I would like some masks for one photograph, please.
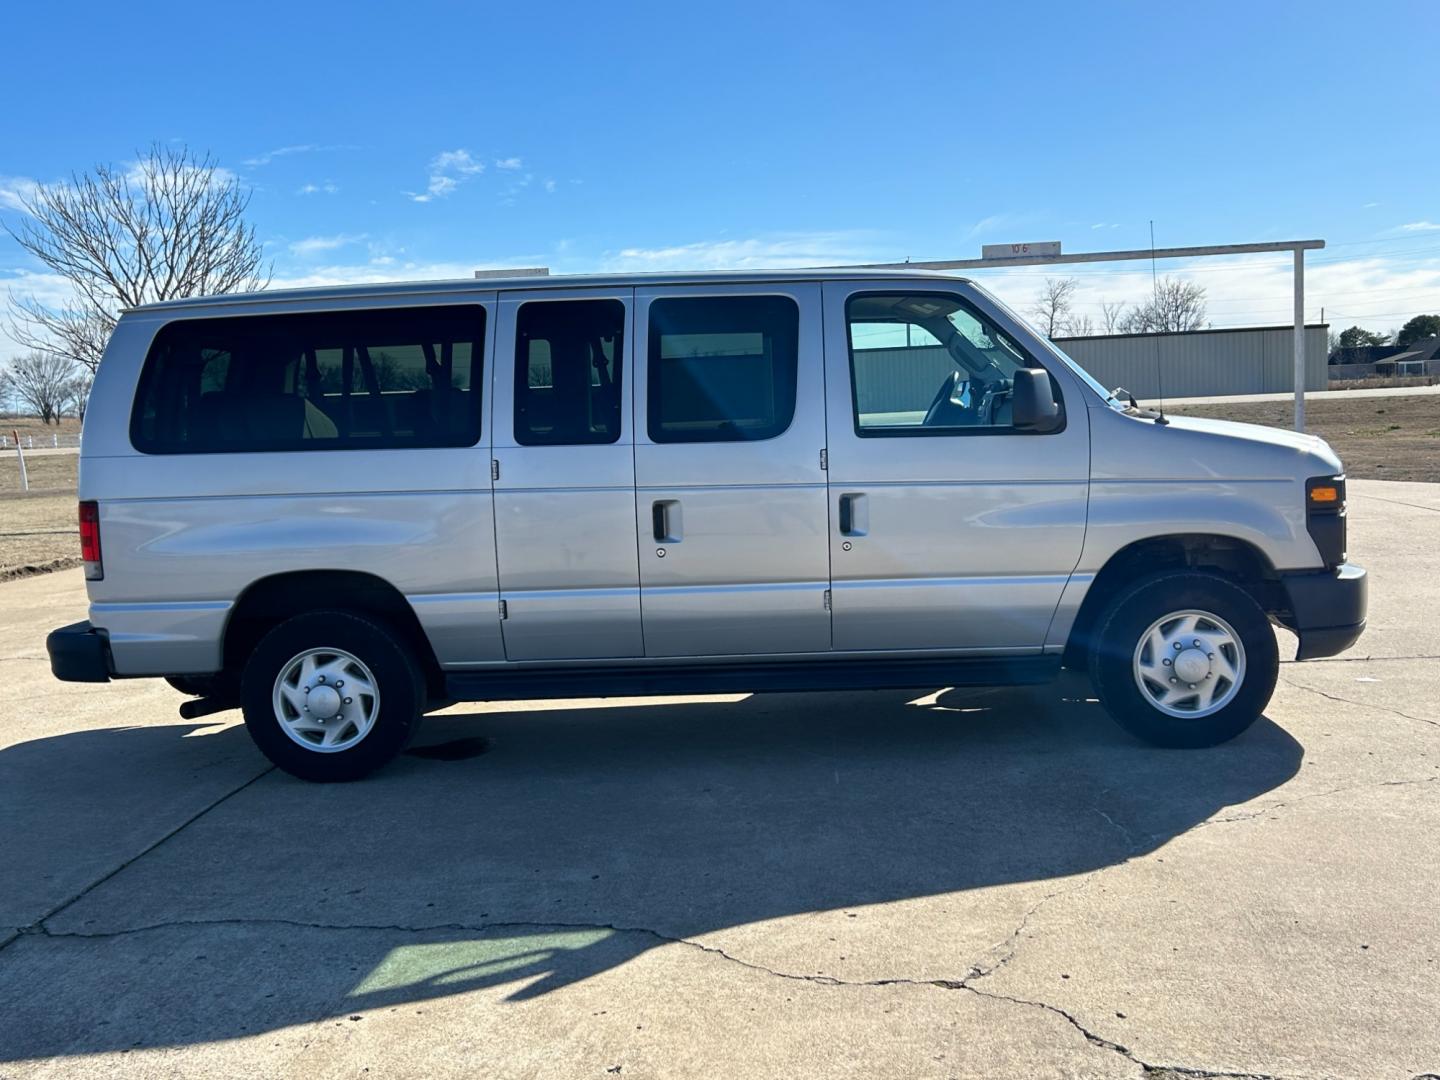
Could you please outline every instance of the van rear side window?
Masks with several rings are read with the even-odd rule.
[[[481,374],[486,310],[474,305],[181,320],[159,331],[146,359],[131,420],[132,443],[142,452],[162,454],[473,446],[481,438]]]

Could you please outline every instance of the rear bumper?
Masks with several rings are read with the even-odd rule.
[[[61,681],[80,682],[107,682],[111,679],[112,665],[108,639],[85,620],[59,628],[48,634],[46,643],[52,674]]]
[[[1280,621],[1300,637],[1296,660],[1306,660],[1338,654],[1354,643],[1365,630],[1368,599],[1368,577],[1364,568],[1344,562],[1333,571],[1283,573],[1280,579],[1288,600],[1288,612]]]

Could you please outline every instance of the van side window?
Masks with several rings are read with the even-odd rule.
[[[799,310],[794,300],[780,296],[657,299],[649,307],[648,394],[648,435],[655,443],[737,441],[769,439],[787,430],[794,416],[797,378]]]
[[[856,434],[865,437],[959,434],[998,434],[1015,431],[1012,422],[1011,391],[1016,370],[1037,365],[1009,336],[957,297],[939,293],[853,295],[846,304]]]
[[[619,299],[594,300],[536,301],[522,304],[517,314],[514,401],[514,435],[520,445],[562,445],[615,443],[621,434],[621,380],[626,307]]]
[[[472,446],[481,435],[480,380],[485,324],[482,306],[456,306],[180,320],[161,328],[152,344],[143,369],[131,422],[132,443],[143,452],[158,454]]]

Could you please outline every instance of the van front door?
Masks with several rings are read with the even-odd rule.
[[[703,656],[822,653],[830,650],[826,486],[820,457],[826,442],[819,286],[813,284],[637,289],[637,352],[644,360],[636,375],[636,501],[646,656]]]
[[[825,292],[834,638],[836,650],[983,650],[1009,652],[1039,650],[1084,540],[1089,473],[1088,414],[1073,374],[1046,353],[1023,346],[1029,332],[964,282],[827,282]],[[1045,433],[1018,430],[1011,422],[1010,385],[1019,367],[1045,367],[1064,410],[1063,428]]]
[[[630,431],[630,311],[632,289],[556,290],[502,294],[495,362],[494,451],[495,527],[505,653],[508,660],[550,660],[643,656],[636,543],[633,438]]]

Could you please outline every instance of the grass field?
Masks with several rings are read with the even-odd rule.
[[[35,572],[39,569],[59,569],[79,564],[79,547],[76,514],[77,453],[27,455],[26,463],[31,489],[29,495],[21,492],[17,456],[13,450],[0,452],[0,580]]]
[[[1307,404],[1308,430],[1326,439],[1341,457],[1349,477],[1440,482],[1440,395],[1426,396],[1313,400]],[[79,564],[75,501],[78,454],[33,455],[26,458],[32,492],[21,495],[15,452],[0,453],[0,579]],[[1290,402],[1176,406],[1166,411],[1179,415],[1193,415],[1288,428],[1293,416]]]
[[[37,418],[0,418],[0,434],[8,438],[16,431],[27,444],[32,438],[34,447],[39,448],[52,446],[52,437],[59,434],[61,446],[74,446],[81,429],[80,421],[73,418],[65,418],[54,424],[45,425]]]
[[[1350,478],[1414,481],[1440,482],[1440,395],[1334,398],[1307,401],[1306,409],[1307,430],[1325,439],[1340,457]],[[1293,403],[1283,402],[1216,404],[1167,407],[1167,413],[1207,417],[1290,429],[1293,422]]]

